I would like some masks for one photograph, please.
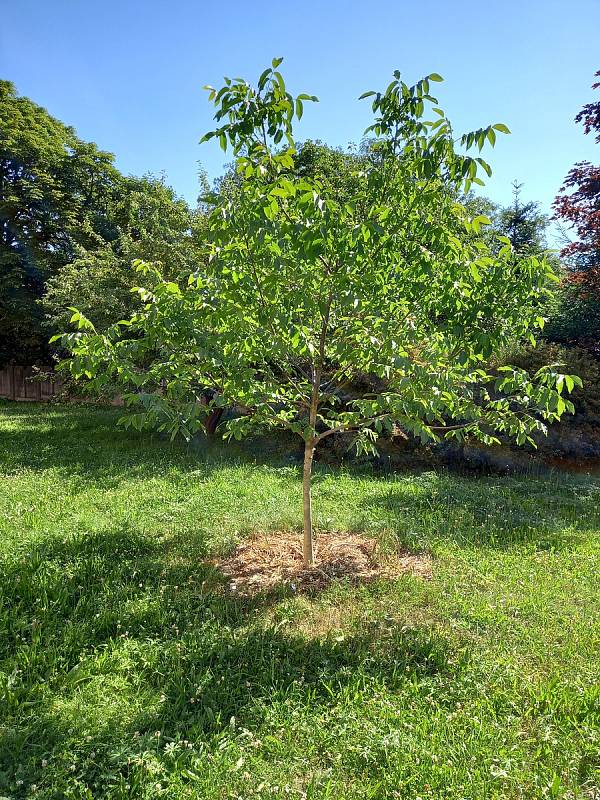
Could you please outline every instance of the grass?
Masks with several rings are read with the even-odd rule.
[[[312,598],[283,592],[247,601],[214,591],[204,557],[226,551],[249,531],[296,529],[301,514],[299,468],[284,450],[255,458],[254,446],[187,446],[114,428],[118,411],[5,403],[0,410],[0,796],[7,798],[343,798],[347,800],[370,798],[589,798],[600,797],[600,477],[470,477],[439,473],[378,476],[364,472],[317,470],[314,503],[319,528],[360,531],[434,554],[434,576],[429,582],[411,576],[357,588],[341,583]]]

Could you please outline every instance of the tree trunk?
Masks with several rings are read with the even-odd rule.
[[[205,431],[208,436],[213,436],[220,421],[223,414],[224,408],[216,408],[210,413],[205,422]]]
[[[304,512],[303,531],[303,548],[304,566],[309,567],[314,564],[314,555],[312,521],[311,492],[311,480],[312,466],[315,448],[319,440],[316,429],[320,394],[320,386],[325,354],[326,337],[332,300],[334,292],[330,291],[323,317],[319,341],[318,356],[312,366],[312,386],[308,420],[311,433],[305,441],[305,449],[303,473],[303,508]]]
[[[312,465],[315,446],[313,440],[307,440],[305,444],[305,449],[303,473],[303,555],[304,565],[310,568],[314,563],[314,556],[312,522],[311,491],[311,479]]]

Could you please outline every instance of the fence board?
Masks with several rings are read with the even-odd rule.
[[[64,381],[49,368],[39,368],[40,371],[50,376],[44,381],[31,379],[37,372],[35,368],[16,365],[10,365],[0,371],[0,399],[7,399],[27,402],[35,401],[47,402],[57,395],[63,390]],[[214,433],[224,409],[214,409],[208,416],[205,424],[206,432],[210,435]],[[124,401],[121,395],[115,395],[110,402],[113,406],[124,406]],[[80,397],[81,398],[70,397],[81,402],[93,402],[93,399]]]
[[[36,373],[33,368],[17,365],[9,365],[0,371],[0,398],[22,401],[47,401],[53,398],[62,390],[63,380],[54,375],[43,381],[32,380]],[[42,372],[51,373],[51,368],[42,368]]]

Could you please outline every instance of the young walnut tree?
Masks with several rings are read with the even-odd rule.
[[[60,338],[73,355],[67,364],[74,377],[88,377],[94,390],[108,383],[124,386],[130,410],[124,424],[193,436],[212,407],[234,406],[242,413],[225,423],[225,434],[239,438],[259,428],[287,428],[303,438],[304,563],[314,562],[311,502],[311,473],[315,449],[324,438],[340,432],[354,431],[358,448],[372,449],[379,435],[395,425],[425,440],[471,436],[491,445],[500,431],[522,445],[573,406],[564,396],[580,381],[546,366],[531,377],[520,369],[504,367],[494,372],[486,366],[494,352],[509,340],[530,339],[544,321],[539,312],[555,278],[545,259],[517,257],[506,238],[495,254],[478,235],[487,218],[470,218],[459,200],[490,166],[475,153],[509,130],[500,123],[457,137],[429,87],[443,79],[434,73],[409,87],[397,71],[386,90],[362,95],[371,101],[375,121],[367,130],[367,158],[357,159],[351,198],[342,199],[319,180],[296,176],[293,125],[312,95],[290,96],[276,58],[254,86],[241,79],[227,79],[220,90],[207,86],[218,126],[202,139],[217,138],[224,150],[231,149],[237,166],[233,190],[205,198],[210,211],[206,265],[190,276],[186,286],[164,280],[159,265],[137,263],[147,288],[140,289],[140,312],[101,333],[78,311],[72,315],[80,330]],[[212,389],[210,402],[199,402]],[[356,386],[370,386],[361,395]]]

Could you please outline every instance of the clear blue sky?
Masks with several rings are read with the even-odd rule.
[[[379,0],[375,3],[340,0],[267,3],[261,0],[219,2],[199,0],[0,0],[0,76],[13,81],[19,90],[77,129],[79,135],[116,154],[116,163],[125,173],[164,172],[169,183],[191,203],[196,198],[198,161],[215,177],[222,171],[224,156],[215,143],[198,146],[199,137],[211,126],[212,112],[201,86],[207,83],[219,85],[224,75],[255,78],[274,55],[286,57],[282,66],[291,91],[316,93],[322,102],[307,107],[298,137],[320,139],[335,146],[358,140],[369,121],[368,105],[355,99],[365,90],[384,87],[396,67],[409,82],[435,70],[447,80],[435,89],[456,130],[502,121],[513,131],[487,153],[495,174],[484,191],[497,201],[508,202],[514,177],[525,183],[523,199],[538,199],[547,211],[569,167],[578,160],[599,160],[599,149],[572,120],[582,105],[592,99],[593,73],[600,68],[600,0],[508,0],[480,3],[463,0]]]

